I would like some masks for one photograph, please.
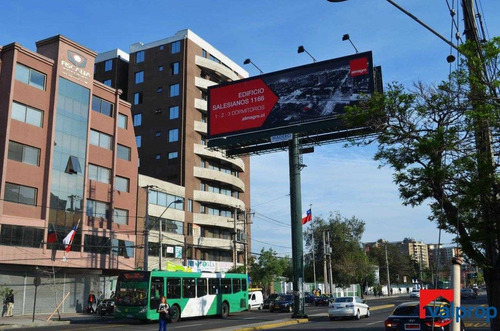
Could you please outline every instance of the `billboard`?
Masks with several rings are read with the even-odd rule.
[[[208,90],[208,146],[228,149],[245,146],[262,144],[262,150],[271,145],[271,137],[282,134],[295,133],[302,137],[319,132],[330,132],[342,130],[341,117],[345,107],[358,101],[361,95],[373,93],[374,87],[372,53],[366,52],[340,58],[324,61],[211,87]]]

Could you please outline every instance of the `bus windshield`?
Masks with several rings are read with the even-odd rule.
[[[121,273],[118,279],[116,291],[115,304],[121,306],[143,306],[147,305],[148,292],[149,278],[150,272],[124,272],[126,273]]]

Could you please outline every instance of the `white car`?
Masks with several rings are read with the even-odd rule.
[[[334,320],[336,318],[348,317],[352,317],[360,320],[361,316],[370,317],[370,311],[369,307],[366,303],[366,301],[356,296],[348,296],[346,297],[340,297],[335,299],[333,303],[330,304],[328,311],[328,313],[330,320]]]
[[[410,298],[420,298],[420,290],[415,288],[411,290],[410,294]]]

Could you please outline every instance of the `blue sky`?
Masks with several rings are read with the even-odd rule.
[[[396,81],[409,86],[416,81],[431,83],[445,79],[450,69],[445,58],[451,53],[448,45],[384,0],[351,0],[340,3],[330,3],[325,0],[258,0],[248,1],[226,0],[176,0],[162,1],[152,0],[92,1],[37,1],[3,0],[1,14],[0,46],[16,41],[34,51],[35,42],[60,33],[97,52],[120,48],[127,52],[131,44],[139,41],[149,42],[168,37],[185,28],[190,29],[243,67],[244,58],[250,58],[266,73],[310,63],[311,59],[305,53],[297,54],[297,46],[302,45],[319,61],[352,54],[354,50],[349,42],[341,40],[343,34],[348,33],[359,51],[373,51],[374,64],[382,66],[384,83]],[[304,211],[312,203],[313,216],[327,217],[330,211],[363,219],[366,223],[365,241],[372,241],[382,238],[392,241],[410,237],[427,242],[437,242],[438,234],[434,224],[427,220],[429,210],[427,206],[415,208],[401,206],[396,186],[392,182],[392,171],[388,168],[378,169],[378,164],[372,160],[375,148],[343,148],[341,144],[316,147],[315,153],[304,155],[304,162],[307,166],[302,172],[302,202]],[[251,157],[251,181],[252,207],[256,213],[253,222],[253,252],[258,252],[263,247],[273,247],[283,254],[291,254],[290,231],[290,215],[289,211],[288,156],[286,152]],[[450,40],[451,20],[446,0],[395,0],[402,6]],[[488,37],[500,36],[500,0],[480,0],[482,17]],[[459,30],[463,32],[461,8],[456,8]],[[253,66],[244,66],[251,76],[259,74]],[[444,234],[443,242],[451,242],[452,235]],[[448,0],[450,6],[458,1]]]

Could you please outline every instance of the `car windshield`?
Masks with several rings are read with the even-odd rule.
[[[335,299],[335,303],[342,303],[349,302],[353,302],[353,298],[351,297],[340,297],[342,298],[337,298]]]
[[[268,296],[268,299],[272,300],[276,299],[279,295],[275,293],[271,294]]]
[[[281,301],[289,301],[293,300],[293,296],[291,295],[283,295],[279,297],[278,300]]]

